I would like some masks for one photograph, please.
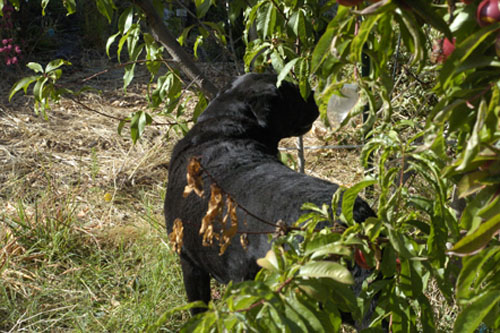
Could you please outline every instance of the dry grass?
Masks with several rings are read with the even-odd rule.
[[[169,286],[162,276],[173,281],[180,279],[180,269],[175,265],[176,259],[165,242],[166,237],[163,226],[162,205],[170,150],[176,138],[175,132],[166,140],[166,128],[151,126],[144,138],[134,145],[125,132],[121,138],[117,133],[117,121],[86,110],[80,105],[70,100],[63,100],[50,111],[48,122],[33,113],[31,99],[18,95],[10,105],[5,102],[7,96],[3,95],[0,101],[0,184],[0,285],[0,331],[59,331],[68,326],[78,330],[88,327],[95,332],[99,326],[108,329],[142,327],[154,321],[156,316],[176,303],[170,298],[174,296],[182,305],[182,286]],[[111,75],[110,79],[100,78],[97,83],[106,93],[90,92],[81,98],[81,102],[93,109],[120,118],[146,107],[144,96],[145,82],[129,88],[129,93],[125,96],[119,87],[122,82]],[[152,317],[146,320],[122,314],[135,307],[127,304],[135,299],[137,312],[139,292],[121,280],[134,278],[153,279],[166,285],[157,294],[165,294],[162,299],[147,305]],[[120,322],[112,317],[121,312]],[[150,270],[162,266],[165,272]],[[108,279],[119,271],[116,278]],[[74,76],[85,76],[84,72]]]

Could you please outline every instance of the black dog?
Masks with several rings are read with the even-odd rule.
[[[281,220],[289,224],[295,222],[303,213],[300,208],[304,202],[311,202],[317,204],[329,203],[339,186],[317,178],[294,172],[278,160],[278,143],[282,138],[301,135],[307,132],[318,115],[318,110],[312,97],[307,102],[302,98],[297,87],[287,82],[276,88],[276,75],[247,74],[238,78],[212,101],[200,117],[198,122],[175,147],[171,157],[165,205],[167,231],[171,234],[175,218],[181,218],[184,228],[183,246],[180,255],[185,287],[189,301],[201,300],[208,303],[210,299],[210,276],[223,283],[253,279],[259,269],[256,260],[264,256],[271,246],[266,235],[249,235],[248,249],[244,250],[236,238],[221,257],[217,246],[202,247],[202,237],[199,233],[200,224],[207,211],[209,195],[205,194],[201,199],[193,192],[184,199],[183,194],[186,183],[187,166],[192,157],[199,157],[201,164],[212,178],[204,174],[204,193],[210,193],[210,185],[214,179],[221,188],[232,196],[235,201],[249,211],[264,220],[274,222]],[[247,220],[244,226],[241,222],[241,229],[255,231],[275,231],[272,227],[238,209],[239,221]],[[367,203],[357,197],[354,207],[354,220],[361,223],[367,218],[375,215]]]

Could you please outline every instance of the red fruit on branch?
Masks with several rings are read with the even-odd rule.
[[[354,252],[354,259],[357,265],[362,268],[367,270],[371,268],[367,263],[366,259],[362,251],[361,250],[356,248]]]
[[[483,27],[491,24],[500,21],[500,5],[499,0],[483,0],[479,5],[477,9],[476,15],[476,19],[479,25]]]
[[[433,46],[432,51],[432,59],[434,62],[441,63],[445,61],[453,52],[455,50],[455,46],[456,40],[454,37],[452,42],[447,38],[443,39],[445,40],[441,39],[436,40]]]
[[[338,4],[345,6],[354,6],[359,4],[364,0],[337,0]]]

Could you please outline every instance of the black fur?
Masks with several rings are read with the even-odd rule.
[[[238,78],[212,101],[200,117],[198,122],[175,147],[171,157],[165,207],[167,231],[171,233],[174,219],[181,218],[184,226],[184,244],[180,255],[185,287],[189,301],[201,300],[207,303],[210,299],[210,276],[222,283],[252,279],[259,269],[255,260],[264,256],[270,248],[267,235],[249,235],[249,250],[243,250],[237,236],[223,255],[219,256],[219,246],[204,247],[199,233],[200,223],[207,210],[211,180],[204,176],[205,198],[200,198],[193,193],[183,199],[183,191],[186,184],[187,164],[193,156],[200,156],[202,164],[216,180],[220,186],[249,211],[267,221],[275,222],[281,219],[289,224],[297,220],[304,212],[300,210],[303,203],[310,202],[317,204],[330,203],[334,192],[338,189],[338,185],[293,171],[279,161],[277,144],[282,138],[306,134],[319,113],[312,97],[305,102],[296,87],[286,81],[276,89],[276,75],[247,74]],[[274,231],[273,227],[260,222],[238,209],[239,221],[246,219],[246,225],[240,225],[240,230],[253,231]],[[354,219],[359,222],[376,215],[363,200],[357,198],[354,208]]]

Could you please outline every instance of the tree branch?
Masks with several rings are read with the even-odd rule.
[[[144,13],[151,28],[152,33],[156,40],[164,46],[175,62],[177,62],[179,69],[192,80],[207,97],[209,99],[213,99],[219,90],[206,78],[204,76],[194,62],[191,56],[184,51],[175,38],[169,31],[150,0],[133,0],[133,3],[139,7]]]

